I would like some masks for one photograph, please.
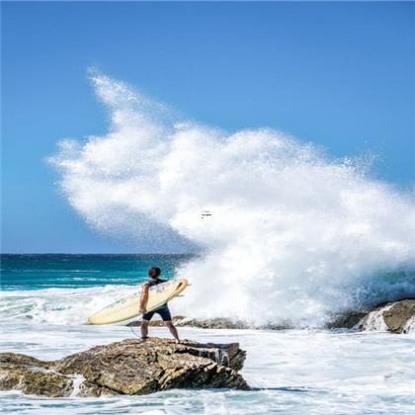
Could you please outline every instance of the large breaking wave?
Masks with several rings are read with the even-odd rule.
[[[243,130],[231,133],[196,123],[177,119],[162,105],[151,101],[125,84],[101,74],[93,74],[91,78],[98,97],[110,111],[110,127],[107,135],[87,138],[84,142],[66,139],[59,142],[59,152],[50,160],[60,172],[60,186],[72,207],[94,228],[117,236],[145,241],[151,249],[177,251],[199,248],[202,254],[177,272],[191,278],[192,288],[182,301],[185,315],[202,317],[227,316],[261,323],[291,320],[294,324],[319,325],[329,314],[363,305],[415,294],[414,270],[415,254],[415,206],[413,194],[400,192],[387,184],[370,178],[366,164],[353,159],[332,159],[313,145],[271,129]]]

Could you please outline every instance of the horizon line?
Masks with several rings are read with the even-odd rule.
[[[112,253],[108,252],[102,253],[82,253],[84,252],[75,253],[71,252],[67,253],[63,252],[44,252],[40,253],[30,252],[25,252],[21,253],[17,252],[0,252],[0,255],[149,255],[147,256],[154,255],[196,255],[196,253],[188,252],[179,253],[175,252],[164,252],[142,253]]]

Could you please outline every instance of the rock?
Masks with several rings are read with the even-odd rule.
[[[206,329],[254,329],[277,330],[292,328],[288,323],[283,323],[277,324],[269,323],[265,325],[257,326],[253,325],[241,320],[234,320],[227,318],[198,319],[192,319],[181,316],[177,316],[173,318],[174,324],[179,327],[190,327]],[[152,327],[163,327],[164,325],[162,320],[155,319],[150,321],[149,326]],[[127,324],[127,326],[141,326],[141,321],[134,321]]]
[[[71,396],[75,391],[78,396],[100,396],[104,390],[88,382],[82,382],[78,385],[80,378],[75,375],[65,375],[54,370],[50,362],[44,362],[29,356],[11,353],[0,353],[0,390],[6,390],[17,389],[27,394],[33,394],[51,397],[56,397]]]
[[[232,388],[246,390],[250,388],[238,371],[242,368],[246,353],[240,349],[238,343],[224,344],[203,344],[187,341],[177,344],[165,339],[151,338],[144,342],[138,339],[130,339],[103,346],[98,346],[86,351],[74,354],[56,361],[45,362],[25,355],[10,353],[0,353],[0,390],[17,389],[27,393],[53,397],[78,396],[96,396],[116,394],[143,394],[175,388]]]
[[[164,326],[164,322],[160,319],[155,318],[155,319],[150,320],[149,325],[151,327],[162,327]],[[182,316],[173,316],[172,320],[174,324],[179,325],[182,321],[186,320],[186,318]],[[126,324],[126,326],[133,327],[140,327],[141,325],[141,320],[134,320]]]
[[[245,322],[239,320],[235,321],[227,318],[198,319],[192,319],[181,316],[174,316],[173,319],[174,324],[180,327],[191,327],[207,329],[247,329],[251,327]],[[163,321],[158,319],[154,319],[149,322],[149,327],[164,327]],[[126,326],[141,326],[141,321],[137,321],[129,322]]]
[[[328,329],[339,329],[344,328],[348,329],[383,330],[387,330],[398,333],[405,333],[411,331],[415,331],[415,299],[406,299],[398,301],[392,302],[378,306],[372,310],[352,310],[333,315],[325,326]],[[181,316],[177,316],[173,320],[177,326],[186,327],[184,326],[207,329],[252,329],[275,330],[284,330],[293,328],[290,322],[270,323],[261,326],[249,324],[248,322],[226,318],[198,319],[192,319]],[[164,323],[160,320],[152,320],[149,326],[161,327]],[[140,321],[127,324],[129,325],[140,326]]]
[[[283,330],[294,329],[295,327],[293,324],[288,321],[281,321],[283,322],[275,323],[270,322],[264,325],[256,327],[257,329],[270,330]]]
[[[203,320],[199,319],[185,319],[178,321],[177,326],[187,326],[199,328],[210,329],[246,329],[250,328],[246,322],[238,320],[233,320],[225,318],[215,318],[211,319],[207,319]]]
[[[332,329],[346,328],[349,329],[353,328],[366,316],[367,312],[359,311],[350,311],[334,315],[330,321],[325,325],[325,328]]]
[[[365,315],[358,323],[355,327],[366,330],[387,330],[396,333],[407,333],[414,329],[415,315],[415,299],[406,299],[404,300],[392,302],[379,306]]]
[[[407,323],[411,319],[415,317],[415,300],[403,300],[398,302],[392,303],[394,304],[383,312],[383,318],[387,327],[391,331],[400,333],[405,331]]]

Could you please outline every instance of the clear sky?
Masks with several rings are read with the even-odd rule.
[[[56,142],[63,137],[79,138],[104,132],[107,126],[105,111],[95,98],[86,76],[87,68],[94,65],[105,73],[136,86],[149,95],[169,104],[193,119],[227,129],[268,126],[288,132],[302,139],[320,144],[335,156],[374,154],[379,157],[374,172],[377,177],[404,187],[412,187],[415,177],[415,4],[407,2],[350,3],[122,3],[43,2],[39,3],[2,3],[2,252],[129,252],[134,248],[93,233],[74,213],[58,190],[56,173],[45,162],[45,158],[56,152]],[[146,251],[145,246],[134,249]]]

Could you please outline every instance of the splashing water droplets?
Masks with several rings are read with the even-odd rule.
[[[168,251],[202,247],[204,254],[178,271],[192,280],[192,290],[180,302],[186,315],[205,317],[221,316],[245,319],[259,323],[291,320],[296,324],[319,324],[327,315],[368,302],[375,302],[407,292],[415,292],[415,283],[388,281],[375,277],[377,272],[413,265],[415,257],[415,209],[412,196],[399,193],[385,184],[368,178],[359,164],[351,159],[331,160],[310,143],[305,144],[272,129],[245,130],[230,134],[220,130],[174,119],[163,105],[152,102],[123,83],[94,72],[92,79],[97,95],[110,111],[111,125],[109,133],[102,137],[91,137],[84,145],[68,140],[61,142],[58,154],[50,160],[61,172],[61,186],[72,206],[93,227],[102,231],[136,238]],[[209,218],[201,218],[202,211],[211,212]]]

